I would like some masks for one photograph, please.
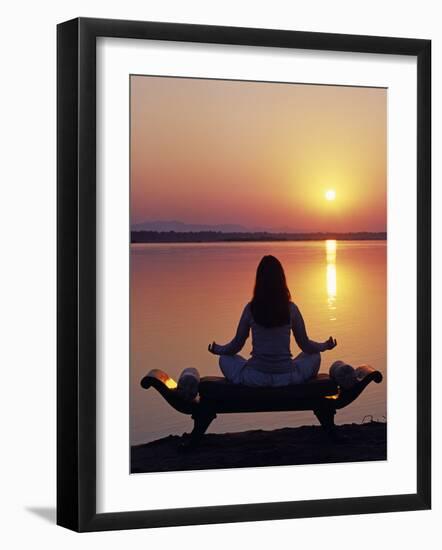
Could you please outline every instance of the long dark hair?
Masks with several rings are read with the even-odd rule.
[[[270,254],[262,258],[258,266],[256,274],[256,279],[251,307],[252,315],[256,323],[268,328],[281,326],[290,323],[289,303],[291,298],[290,292],[287,286],[285,274],[282,266],[279,260]]]

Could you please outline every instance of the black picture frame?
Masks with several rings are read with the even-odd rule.
[[[431,508],[431,342],[431,290],[431,233],[431,41],[418,39],[330,34],[310,32],[82,18],[57,25],[57,175],[58,187],[57,210],[57,326],[57,524],[76,531],[92,531],[264,520],[402,511],[422,510]],[[109,513],[96,513],[96,238],[96,37],[107,37],[273,47],[415,56],[417,60],[417,281],[417,493],[366,497],[216,506]]]

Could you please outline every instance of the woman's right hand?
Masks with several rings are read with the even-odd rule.
[[[328,350],[330,350],[337,346],[337,341],[331,335],[328,340],[325,343],[327,351]]]
[[[213,354],[215,354],[215,353],[214,349],[216,344],[215,345],[215,341],[212,342],[212,343],[208,345],[208,351]]]

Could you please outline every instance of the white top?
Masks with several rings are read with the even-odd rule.
[[[261,371],[275,373],[286,372],[292,368],[292,354],[290,350],[290,332],[293,332],[296,342],[303,352],[310,354],[321,352],[327,350],[326,343],[313,342],[308,338],[303,318],[299,309],[294,303],[290,301],[289,305],[290,317],[290,324],[268,328],[262,326],[255,322],[252,315],[250,302],[246,305],[241,316],[235,336],[230,342],[224,345],[215,344],[213,352],[218,355],[235,355],[242,349],[252,330],[252,347],[251,358],[247,361],[248,365]]]

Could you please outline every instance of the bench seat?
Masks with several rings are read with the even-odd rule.
[[[199,389],[199,393],[202,399],[207,399],[216,402],[236,401],[239,405],[245,402],[267,403],[271,406],[278,403],[287,402],[293,404],[293,400],[298,399],[304,399],[334,395],[338,393],[338,385],[326,374],[321,374],[306,383],[279,387],[252,387],[228,382],[224,377],[208,376],[201,378]]]

